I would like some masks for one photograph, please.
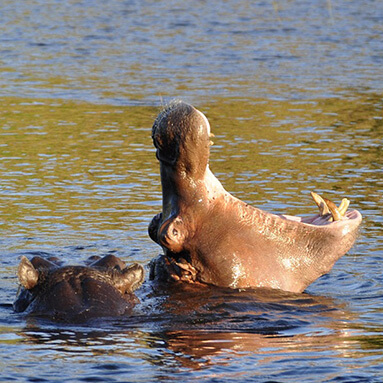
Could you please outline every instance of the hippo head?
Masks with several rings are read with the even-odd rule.
[[[331,270],[336,261],[352,247],[357,237],[362,215],[356,210],[348,210],[350,200],[343,198],[339,206],[316,193],[311,193],[320,213],[309,217],[272,214],[238,199],[225,189],[209,168],[210,140],[210,125],[205,116],[191,105],[179,101],[172,103],[159,114],[152,128],[152,137],[160,167],[162,190],[162,211],[153,218],[148,229],[150,238],[162,247],[164,254],[151,270],[151,277],[165,273],[165,280],[212,284],[217,286],[236,288],[272,288],[301,293],[310,283]]]
[[[142,266],[135,264],[128,267],[118,258],[111,254],[92,263],[88,266],[61,266],[40,257],[34,257],[31,261],[23,256],[18,268],[18,278],[21,286],[21,290],[14,304],[14,311],[19,312],[27,312],[31,314],[49,317],[55,319],[69,321],[85,320],[92,317],[122,315],[134,306],[135,297],[132,293],[142,284],[144,277],[144,271]]]

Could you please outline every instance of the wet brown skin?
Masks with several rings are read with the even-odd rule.
[[[163,199],[162,213],[154,217],[149,227],[149,236],[162,247],[165,254],[152,267],[152,275],[165,272],[173,279],[212,284],[223,287],[242,288],[265,287],[300,293],[320,276],[330,271],[336,261],[352,247],[355,241],[362,218],[358,210],[349,211],[340,221],[330,222],[318,215],[304,219],[298,217],[274,215],[244,203],[226,191],[209,169],[210,139],[210,126],[205,116],[192,106],[181,102],[176,102],[160,113],[153,126],[152,136],[160,166]]]
[[[31,315],[48,317],[49,319],[71,322],[85,321],[94,317],[117,316],[125,314],[134,307],[136,300],[133,291],[142,284],[144,277],[143,267],[137,264],[127,267],[123,261],[111,254],[99,259],[95,259],[86,266],[62,266],[55,262],[38,257],[34,257],[30,262],[26,257],[22,258],[18,268],[18,274],[21,290],[14,304],[14,311],[19,312],[24,312]]]

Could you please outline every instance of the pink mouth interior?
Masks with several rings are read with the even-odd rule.
[[[288,220],[305,223],[308,224],[321,226],[326,225],[332,224],[334,221],[330,221],[329,222],[327,214],[326,216],[320,216],[319,214],[314,216],[308,217],[303,217],[287,215],[282,215],[281,217]],[[339,222],[347,220],[352,220],[357,218],[358,216],[358,212],[354,210],[350,211],[348,211],[344,217],[340,221],[336,221],[335,222]]]

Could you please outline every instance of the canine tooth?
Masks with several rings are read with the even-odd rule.
[[[311,195],[314,201],[317,205],[319,209],[320,213],[320,215],[325,215],[330,213],[330,210],[326,203],[326,202],[321,196],[314,192],[311,192]]]
[[[338,221],[342,219],[342,216],[339,211],[336,205],[332,201],[325,198],[323,198],[328,207],[330,211],[334,221]]]
[[[343,217],[347,211],[347,210],[349,206],[350,202],[347,198],[343,198],[341,202],[341,203],[338,208],[339,212],[341,215]]]

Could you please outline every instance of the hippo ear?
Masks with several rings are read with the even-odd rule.
[[[174,253],[178,253],[182,251],[184,243],[188,233],[183,221],[179,216],[175,218],[170,218],[163,223],[159,230],[158,240],[161,245],[165,247],[169,250]]]
[[[36,286],[38,279],[39,275],[38,272],[29,260],[24,256],[23,256],[20,263],[18,267],[18,278],[21,285],[28,290],[29,290]]]
[[[118,275],[116,282],[116,288],[123,294],[127,293],[131,293],[137,289],[143,283],[144,277],[144,268],[136,263],[122,270]]]

